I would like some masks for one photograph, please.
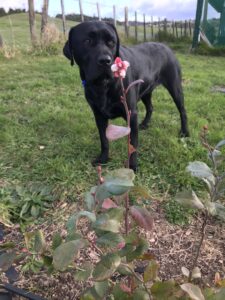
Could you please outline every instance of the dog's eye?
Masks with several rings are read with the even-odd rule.
[[[84,42],[84,44],[88,46],[89,45],[91,45],[92,41],[91,39],[85,39]]]
[[[111,48],[115,46],[115,42],[112,40],[108,40],[107,43],[108,46],[111,47]]]

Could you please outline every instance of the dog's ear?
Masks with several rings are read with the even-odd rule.
[[[73,28],[72,27],[69,33],[69,37],[68,40],[65,44],[63,50],[64,55],[71,61],[71,66],[75,65],[74,64],[74,60],[73,53],[71,45],[71,40],[72,32]]]
[[[116,35],[117,39],[116,48],[116,57],[117,57],[121,56],[119,54],[120,42],[119,38],[118,33],[114,25],[110,23],[107,23],[114,31]]]

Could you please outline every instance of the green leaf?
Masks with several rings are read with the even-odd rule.
[[[117,300],[134,300],[132,296],[128,293],[122,290],[119,284],[116,284],[113,289],[112,293],[114,298],[112,299]],[[138,299],[139,298],[135,299],[138,300]]]
[[[147,251],[149,247],[148,243],[145,239],[141,238],[138,238],[137,242],[136,240],[136,245],[131,245],[136,247],[131,251],[128,251],[127,255],[126,253],[127,261],[129,262],[133,261],[133,260],[138,258],[142,255]],[[124,250],[126,250],[127,245],[126,245]],[[128,245],[129,247],[129,244]]]
[[[79,266],[79,270],[76,270],[75,274],[74,275],[75,280],[80,281],[85,281],[92,275],[93,269],[93,265],[89,262],[84,263],[82,266]]]
[[[185,191],[178,192],[175,197],[175,199],[178,203],[187,208],[197,209],[202,210],[206,209],[205,208],[203,204],[199,198],[197,196],[194,191],[190,190],[183,190]]]
[[[105,199],[114,196],[121,195],[127,192],[133,185],[133,181],[135,176],[133,170],[124,168],[120,169],[118,169],[113,171],[106,175],[104,183],[98,186],[96,190],[96,199],[101,202]]]
[[[6,271],[10,268],[13,263],[16,256],[15,252],[7,252],[0,255],[0,270],[5,271]]]
[[[121,208],[112,208],[108,210],[107,211],[107,212],[98,216],[96,220],[92,225],[93,228],[98,229],[105,231],[108,231],[116,233],[119,232],[119,231],[121,224],[120,224],[123,218],[123,209]]]
[[[225,140],[221,140],[215,147],[217,149],[225,145]]]
[[[78,253],[80,249],[85,247],[86,243],[85,244],[85,240],[80,239],[78,240],[70,241],[63,244],[62,244],[54,250],[53,255],[53,263],[54,267],[58,270],[63,271],[72,263],[74,258]]]
[[[124,242],[124,238],[120,234],[112,232],[107,232],[109,233],[104,234],[100,237],[99,237],[96,242],[99,246],[100,245],[108,247],[117,247],[118,244]]]
[[[130,208],[130,213],[132,217],[137,223],[138,225],[148,231],[150,231],[154,228],[153,227],[154,222],[152,217],[148,210],[142,207],[137,206],[133,206],[131,207]]]
[[[216,293],[212,299],[209,300],[224,300],[225,298],[225,288],[221,288],[219,291],[219,292]]]
[[[151,286],[151,292],[154,297],[154,299],[161,300],[166,300],[171,298],[168,297],[176,295],[175,294],[176,290],[175,282],[172,280],[168,280],[170,281],[156,282]]]
[[[192,176],[197,177],[201,179],[207,179],[213,186],[215,183],[215,178],[213,174],[213,172],[208,166],[208,165],[203,162],[197,161],[193,162],[190,162],[187,168],[187,171],[190,172]]]
[[[58,233],[54,233],[52,240],[52,249],[54,250],[61,245],[62,241],[62,238],[60,234]]]
[[[192,300],[205,300],[205,299],[199,287],[190,283],[185,283],[180,286],[182,290],[186,292]]]
[[[21,211],[20,212],[20,218],[22,218],[24,214],[26,214],[30,208],[31,206],[30,202],[26,202],[22,207]]]
[[[158,274],[159,267],[158,263],[154,260],[151,260],[148,264],[144,272],[144,282],[152,281],[156,279]]]
[[[104,298],[108,291],[109,287],[108,281],[104,281],[102,282],[97,282],[94,284],[94,288],[96,292],[101,299],[105,299]]]
[[[150,296],[145,290],[141,289],[136,289],[133,295],[133,300],[138,300],[136,299],[141,300],[150,300]]]
[[[223,221],[225,221],[225,208],[222,204],[215,202],[208,202],[204,205],[206,205],[208,211],[212,216],[216,216],[220,218]]]
[[[117,272],[121,274],[122,275],[126,275],[124,276],[131,275],[133,274],[134,270],[134,266],[131,264],[126,264],[128,265],[122,264],[117,268]],[[133,272],[132,271],[133,269]]]
[[[43,255],[42,257],[44,265],[48,267],[52,266],[53,261],[53,257],[51,256]]]
[[[46,244],[43,232],[41,230],[37,230],[35,233],[34,240],[34,250],[38,253],[44,253],[44,252],[46,249]]]
[[[100,261],[101,262],[98,262],[93,273],[93,280],[96,281],[103,281],[110,278],[114,273],[117,269],[120,264],[121,260],[121,259],[119,255],[115,253],[111,253],[113,254],[108,254],[102,257]]]
[[[32,217],[37,218],[39,216],[40,212],[40,207],[36,205],[32,205],[31,209],[31,213]]]
[[[84,202],[85,202],[86,207],[88,211],[93,211],[95,207],[96,203],[95,202],[95,198],[94,194],[96,193],[97,186],[93,186],[95,187],[92,187],[90,191],[86,193],[85,194]]]
[[[91,222],[95,222],[96,220],[96,218],[95,214],[88,211],[80,211],[80,212],[75,214],[71,216],[67,222],[66,228],[67,226],[67,230],[69,233],[73,233],[76,229],[76,227],[77,221],[80,219],[78,218],[84,217],[88,218]]]

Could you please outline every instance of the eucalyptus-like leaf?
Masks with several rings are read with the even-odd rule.
[[[146,290],[140,288],[136,288],[138,289],[135,289],[133,296],[133,299],[144,300],[149,300],[151,299],[149,293],[146,292]]]
[[[108,247],[113,247],[111,248],[117,247],[117,245],[124,242],[124,238],[120,234],[112,232],[107,232],[109,233],[104,234],[97,239],[96,242],[98,245]]]
[[[138,225],[146,230],[151,231],[153,228],[154,223],[153,218],[149,212],[146,208],[136,206],[132,206],[131,208],[130,206],[130,213],[132,217],[137,223]]]
[[[109,124],[106,130],[106,136],[109,141],[113,141],[121,138],[130,134],[130,128],[128,127],[121,126]]]
[[[118,207],[115,202],[110,199],[111,198],[107,198],[103,201],[102,206],[102,208],[108,210],[106,209],[114,208]]]
[[[96,281],[103,281],[110,278],[112,276],[119,266],[121,262],[121,259],[119,255],[115,253],[111,253],[102,257],[100,261],[97,264],[94,270],[93,275],[93,280]]]
[[[191,173],[192,176],[197,177],[201,179],[205,179],[204,178],[208,180],[214,185],[215,183],[215,178],[213,174],[213,172],[208,166],[208,165],[203,162],[197,161],[193,161],[195,162],[190,162],[188,166],[187,167],[187,171]]]
[[[150,260],[144,272],[144,282],[152,281],[156,279],[158,275],[159,266],[157,262],[154,260]]]
[[[182,290],[186,292],[192,300],[205,300],[205,299],[202,293],[200,288],[197,286],[190,283],[185,283],[180,286]]]
[[[193,279],[197,279],[201,278],[201,271],[199,267],[195,267],[192,272],[192,277]]]
[[[75,231],[76,229],[77,222],[81,217],[85,217],[91,221],[92,223],[95,222],[96,218],[96,216],[95,214],[88,211],[81,211],[71,216],[67,222],[66,227],[67,225],[67,231],[70,233]]]
[[[54,250],[62,244],[62,238],[60,234],[59,233],[55,233],[53,234],[52,243],[52,249]]]
[[[7,271],[14,261],[14,260],[16,256],[15,252],[11,251],[13,252],[7,252],[0,255],[0,271]]]
[[[44,252],[46,249],[46,243],[43,232],[41,230],[37,230],[35,233],[34,244],[34,250],[39,253],[44,253]]]
[[[183,206],[189,208],[193,208],[201,210],[204,210],[205,208],[203,204],[199,198],[197,196],[194,191],[190,190],[183,190],[185,191],[178,192],[175,197],[175,200]]]
[[[171,296],[174,296],[177,290],[176,285],[174,280],[169,280],[167,281],[159,281],[154,283],[151,287],[151,292],[154,297],[154,299],[160,300],[163,299],[170,299]]]
[[[217,149],[225,145],[225,139],[223,140],[222,140],[214,147]]]
[[[74,258],[79,252],[79,250],[86,246],[86,241],[82,239],[77,240],[71,241],[62,244],[54,250],[53,255],[53,263],[54,267],[58,270],[63,271],[72,263]]]
[[[98,215],[98,216],[95,222],[92,224],[93,228],[98,229],[104,231],[108,231],[116,233],[119,232],[120,228],[121,224],[120,226],[123,216],[123,209],[119,208],[112,208],[108,210],[106,211],[108,212]]]
[[[86,207],[87,210],[92,212],[94,209],[96,204],[95,201],[95,195],[97,187],[98,186],[93,186],[95,187],[92,187],[90,191],[86,193],[85,194],[84,200]]]
[[[102,201],[107,198],[114,196],[122,195],[128,191],[132,186],[133,188],[133,181],[135,176],[133,170],[123,168],[121,169],[115,170],[109,173],[105,176],[105,180],[103,184],[99,185],[96,190],[96,194],[95,196],[96,200],[100,202],[102,205]]]
[[[85,281],[92,275],[93,269],[93,265],[89,262],[87,262],[82,265],[78,267],[80,268],[76,270],[74,275],[74,279],[78,281]]]

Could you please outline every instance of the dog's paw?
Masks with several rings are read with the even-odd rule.
[[[139,124],[139,129],[142,130],[146,130],[148,128],[148,124],[146,124],[142,122],[142,123]]]
[[[181,138],[189,137],[190,135],[188,130],[182,131],[184,130],[180,130],[179,135],[180,139]]]
[[[102,155],[99,156],[95,159],[92,161],[92,165],[94,166],[103,165],[101,164],[106,164],[108,162],[109,158],[104,156],[100,156]]]

